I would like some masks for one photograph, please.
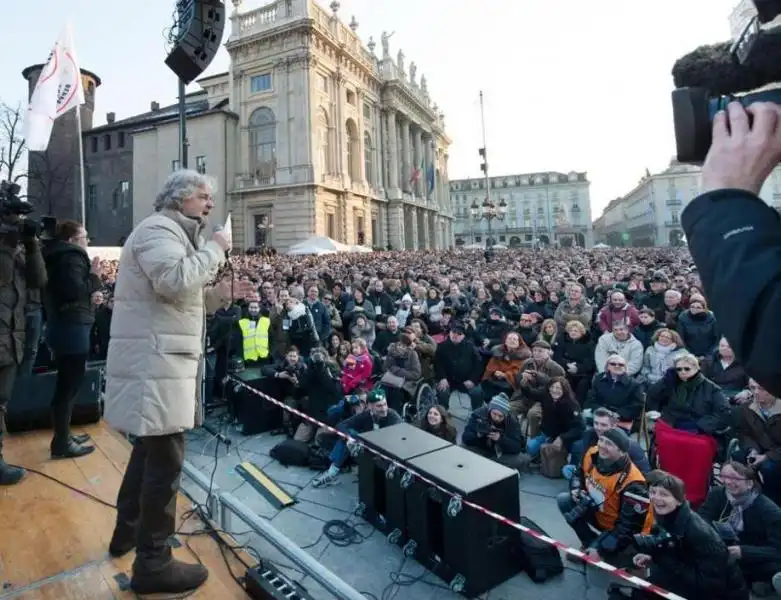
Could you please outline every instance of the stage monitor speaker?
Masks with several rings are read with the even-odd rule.
[[[225,24],[225,6],[220,0],[180,0],[177,4],[177,40],[164,63],[187,85],[203,73],[215,57],[221,45]]]
[[[362,516],[380,531],[388,535],[391,542],[401,544],[407,541],[407,504],[405,500],[406,489],[411,482],[404,479],[404,470],[397,469],[388,477],[389,461],[365,450],[358,456],[359,476],[359,499],[363,509]],[[443,448],[451,446],[450,442],[422,430],[407,423],[403,423],[357,435],[366,445],[403,464],[412,459]]]
[[[475,509],[461,505],[451,496],[417,479],[406,493],[409,543],[404,550],[442,579],[449,582],[452,590],[471,598],[478,596],[509,579],[521,571],[520,538],[517,530]],[[452,494],[483,507],[516,523],[520,520],[520,497],[518,472],[458,446],[452,446],[409,460],[412,469]]]
[[[51,403],[56,385],[57,371],[47,371],[47,372],[25,376],[17,376],[7,411],[6,419],[8,431],[12,433],[51,428]],[[104,384],[105,361],[88,364],[84,380],[75,398],[71,421],[72,425],[83,425],[96,423],[100,421],[103,411],[102,397]]]

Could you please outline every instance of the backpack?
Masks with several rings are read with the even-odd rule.
[[[555,576],[562,574],[565,569],[558,548],[542,541],[525,532],[520,532],[521,540],[520,557],[521,567],[535,583],[543,583]],[[521,525],[542,535],[548,535],[535,522],[523,516],[520,521]]]
[[[284,466],[308,466],[310,452],[309,445],[305,442],[292,439],[287,439],[274,446],[268,455]]]

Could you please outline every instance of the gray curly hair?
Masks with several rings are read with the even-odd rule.
[[[168,176],[160,192],[157,196],[154,203],[154,210],[158,212],[165,209],[181,211],[183,200],[204,189],[213,192],[216,186],[216,181],[212,178],[193,170],[183,169],[175,171]]]

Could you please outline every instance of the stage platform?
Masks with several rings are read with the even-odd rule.
[[[20,485],[0,489],[0,600],[97,600],[136,599],[136,595],[120,584],[128,575],[135,553],[113,560],[107,551],[115,520],[115,510],[35,473],[29,473]],[[6,460],[10,463],[35,469],[113,505],[129,455],[130,447],[125,439],[104,424],[77,429],[91,435],[97,450],[91,455],[74,460],[53,461],[49,459],[50,431],[45,431],[7,436],[6,444]],[[208,535],[177,536],[181,546],[173,551],[179,559],[189,562],[201,561],[210,571],[208,583],[187,598],[200,599],[245,599],[249,597],[231,576],[218,544]],[[230,551],[225,551],[227,562],[237,576],[243,576],[246,569]],[[193,516],[179,528],[185,533],[203,529],[203,523]],[[192,502],[181,493],[177,507],[180,516],[191,508]],[[255,564],[248,555],[241,555],[248,564]]]

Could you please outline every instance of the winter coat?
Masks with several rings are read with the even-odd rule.
[[[471,342],[464,340],[457,344],[446,338],[442,343],[438,344],[434,359],[435,379],[439,381],[446,378],[452,391],[466,391],[462,384],[467,381],[471,381],[476,384],[480,381],[483,371],[482,361],[475,347]]]
[[[593,316],[593,306],[583,297],[574,307],[567,298],[560,302],[554,313],[554,318],[560,330],[563,330],[568,322],[573,321],[580,321],[588,331],[591,325]]]
[[[44,288],[47,280],[47,273],[38,241],[31,241],[25,245],[24,251],[20,246],[10,246],[0,243],[0,366],[20,365],[24,356],[26,329],[26,317],[25,312],[27,297],[27,290],[31,288]]]
[[[615,322],[624,322],[630,330],[639,325],[639,313],[637,309],[630,304],[626,303],[622,309],[615,309],[612,305],[606,306],[601,309],[598,316],[598,320],[600,329],[603,333],[611,332]]]
[[[701,598],[711,600],[749,600],[749,591],[736,561],[730,557],[725,544],[715,530],[701,517],[693,511],[688,504],[684,504],[674,513],[665,516],[657,515],[653,533],[668,532],[677,541],[674,548],[660,548],[649,552],[652,558],[649,581],[684,598]]]
[[[371,388],[371,378],[373,371],[373,361],[370,354],[367,352],[357,356],[351,355],[355,360],[346,360],[342,371],[341,380],[342,389],[345,394],[350,394],[359,391],[366,391]]]
[[[707,357],[717,350],[721,336],[714,316],[710,311],[694,315],[688,310],[681,313],[678,319],[677,330],[681,337],[686,348],[697,357]]]
[[[597,370],[600,374],[605,371],[607,362],[610,355],[617,354],[626,360],[627,364],[627,371],[628,375],[633,376],[637,375],[641,370],[643,363],[643,348],[641,343],[637,339],[630,335],[629,339],[625,341],[621,341],[617,340],[612,332],[607,332],[600,336],[595,351],[595,361]]]
[[[634,422],[639,418],[642,412],[644,399],[642,389],[636,381],[627,375],[623,375],[615,379],[608,373],[601,373],[594,376],[584,408],[594,410],[601,407],[606,408],[618,414],[620,422]]]
[[[525,361],[531,357],[531,352],[528,347],[522,346],[510,353],[504,345],[496,345],[491,350],[491,356],[485,369],[482,380],[489,382],[494,386],[507,387],[508,393],[510,397],[515,389],[518,374],[522,368]],[[498,371],[503,373],[507,376],[503,378],[494,377],[494,373]]]
[[[415,347],[421,366],[422,378],[427,381],[434,381],[434,359],[436,352],[437,344],[432,337],[424,333],[422,337],[416,340]]]
[[[175,211],[162,211],[147,217],[131,233],[122,249],[114,296],[115,301],[106,368],[105,419],[115,429],[138,436],[166,435],[190,429],[201,422],[200,405],[201,373],[205,339],[205,312],[214,312],[221,302],[216,289],[204,287],[215,278],[218,269],[225,259],[225,253],[215,241],[204,242],[201,236],[204,224]]]
[[[701,432],[712,435],[727,428],[730,423],[730,411],[729,404],[719,388],[699,373],[697,383],[688,393],[685,403],[679,401],[677,388],[683,384],[674,370],[667,372],[664,378],[649,388],[647,392],[647,410],[660,411],[663,419],[674,428],[679,427],[679,423],[694,422]]]
[[[674,367],[676,359],[688,353],[684,348],[673,349],[668,352],[661,351],[653,345],[645,350],[643,358],[643,365],[639,375],[644,383],[653,384],[662,379],[667,372]]]
[[[413,396],[421,379],[422,375],[420,362],[417,354],[411,346],[407,346],[400,342],[397,342],[390,345],[383,365],[384,371],[396,376],[404,379],[403,389]]]
[[[761,454],[766,454],[769,460],[781,461],[781,400],[777,400],[771,408],[767,417],[763,416],[756,401],[739,406],[735,412],[737,434],[740,448],[744,450],[755,450]]]

